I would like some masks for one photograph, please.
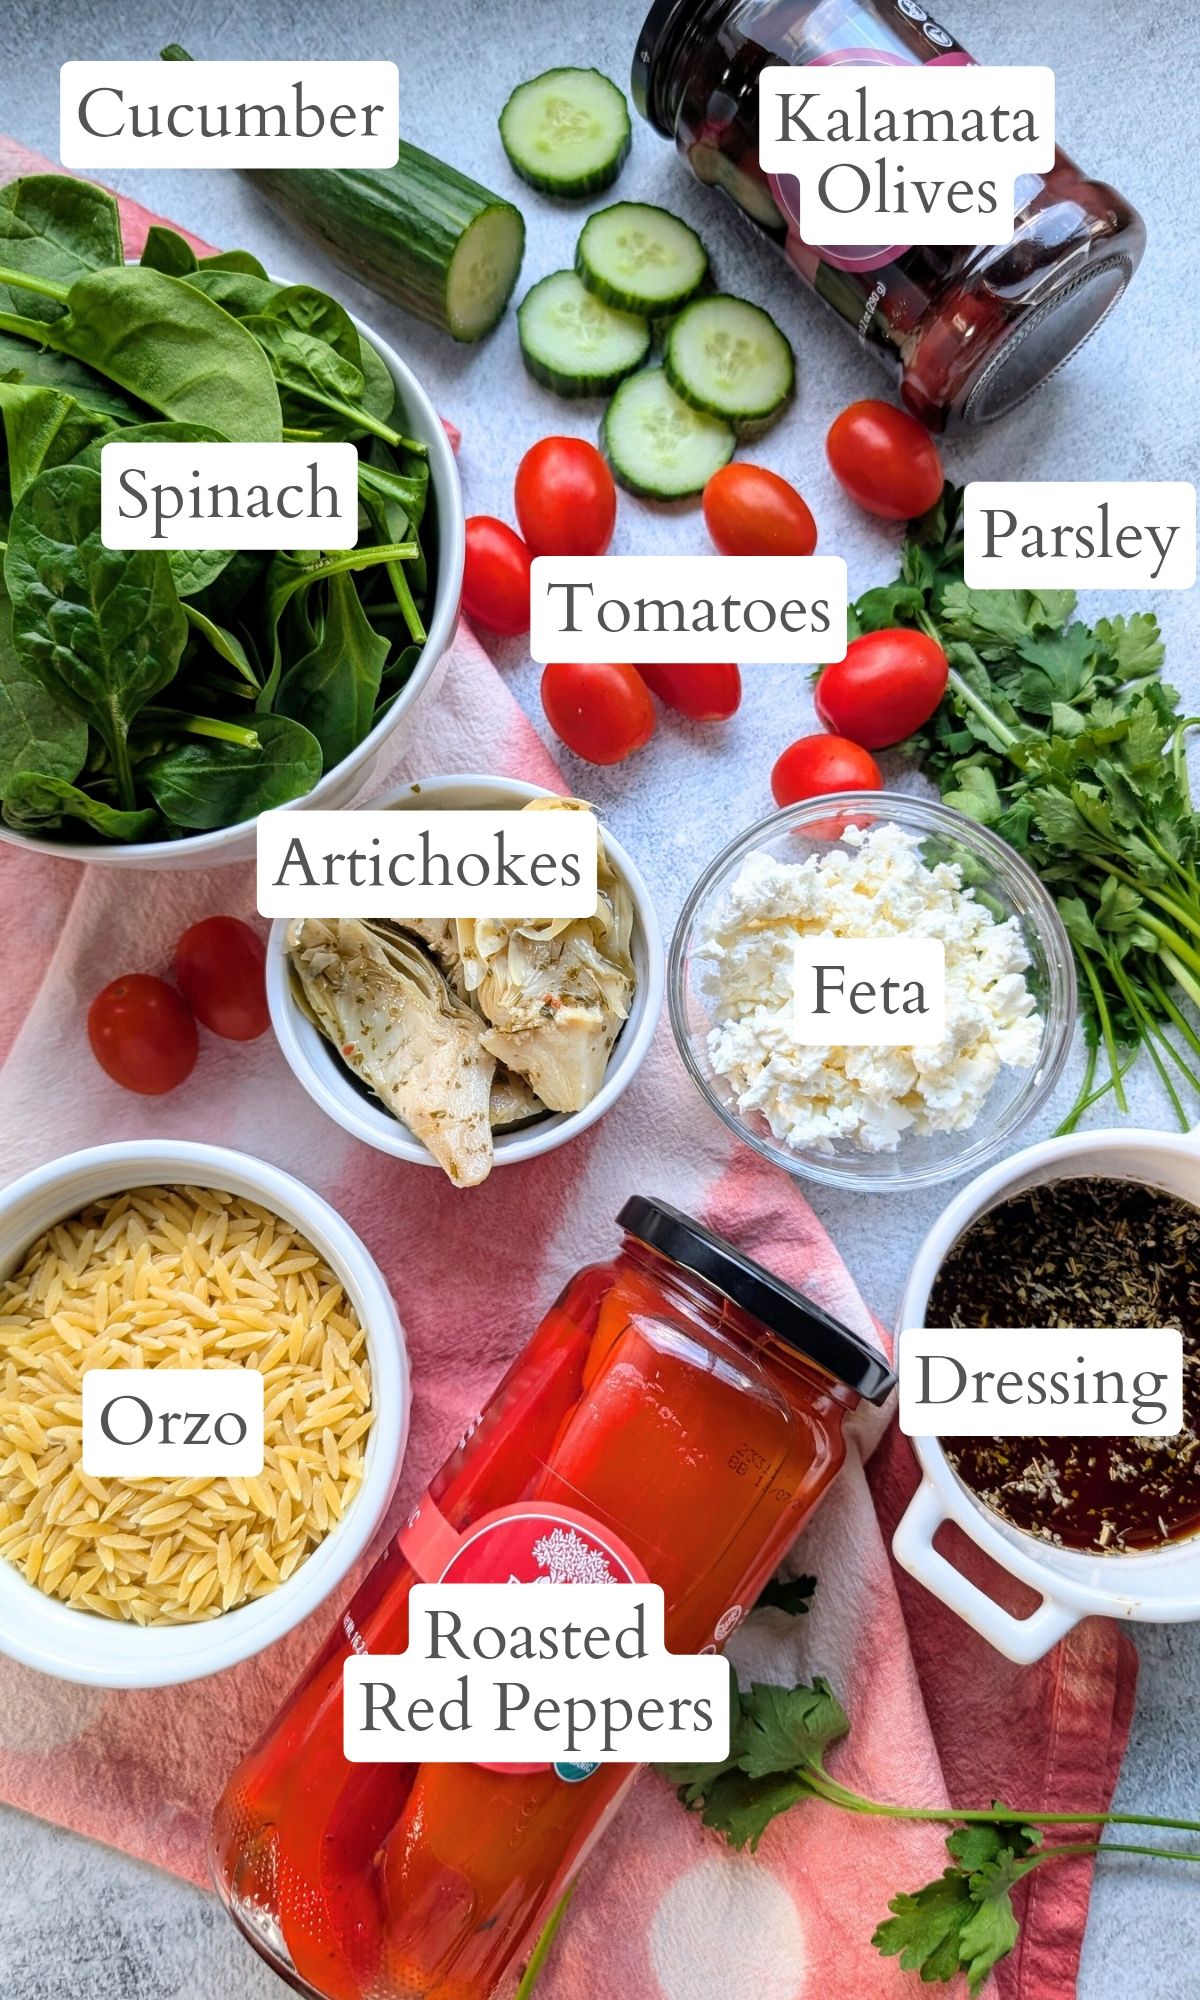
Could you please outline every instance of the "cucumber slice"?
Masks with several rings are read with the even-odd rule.
[[[600,299],[621,310],[653,316],[676,312],[699,288],[708,270],[708,257],[700,238],[691,228],[662,207],[624,201],[594,213],[583,227],[577,246],[576,269],[585,285]]]
[[[629,491],[653,498],[675,499],[701,492],[709,479],[733,455],[735,436],[730,425],[695,410],[676,395],[660,367],[641,371],[622,384],[608,406],[602,429],[602,445],[617,478]]]
[[[768,313],[747,301],[719,294],[692,302],[672,323],[664,353],[664,369],[673,388],[695,409],[740,424],[757,423],[776,414],[788,400],[794,387],[794,358],[790,345]]]
[[[606,395],[643,363],[651,345],[650,327],[642,317],[615,310],[590,294],[573,271],[557,271],[534,285],[521,303],[517,315],[520,344],[527,369],[536,380],[563,396]]]
[[[499,128],[503,147],[515,171],[533,187],[554,194],[573,196],[598,192],[614,182],[630,148],[631,124],[625,96],[611,80],[595,69],[561,68],[548,71],[515,88],[500,113]]]

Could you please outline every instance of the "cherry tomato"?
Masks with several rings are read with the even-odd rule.
[[[880,400],[863,400],[850,405],[832,424],[825,443],[829,464],[844,489],[864,510],[890,520],[909,520],[922,514],[937,501],[945,481],[937,445],[921,424],[910,414]]]
[[[691,719],[699,721],[723,721],[732,716],[740,705],[742,689],[739,667],[735,664],[705,663],[686,664],[643,664],[636,669],[653,693],[669,707]]]
[[[530,550],[512,528],[495,517],[480,515],[466,519],[466,547],[462,605],[469,619],[503,636],[514,636],[530,630]]]
[[[815,687],[815,708],[824,726],[872,750],[901,742],[924,724],[938,707],[947,686],[948,662],[939,645],[924,633],[897,628],[867,633],[851,642],[843,660],[824,667]]]
[[[595,556],[606,551],[612,539],[616,515],[616,490],[608,465],[596,447],[582,439],[552,435],[535,444],[520,461],[515,482],[515,506],[522,533],[533,555]]]
[[[265,947],[259,935],[245,922],[229,916],[212,916],[190,927],[180,938],[175,949],[173,969],[180,988],[198,1020],[214,1034],[237,1041],[250,1041],[261,1035],[269,1025],[265,980]]]
[[[555,663],[545,666],[541,684],[542,704],[549,723],[564,744],[586,761],[603,765],[618,763],[646,744],[655,729],[655,710],[645,683],[635,668],[627,664]]]
[[[92,1000],[87,1019],[87,1031],[93,1053],[106,1074],[125,1089],[144,1095],[162,1095],[182,1083],[194,1067],[198,1052],[198,1033],[192,1011],[176,989],[155,976],[131,973],[111,982]]]
[[[808,556],[817,546],[817,527],[809,508],[797,489],[776,473],[755,465],[730,463],[713,474],[704,490],[702,506],[706,525],[715,547],[723,554],[735,556],[777,555]]]
[[[826,734],[815,734],[796,740],[778,757],[771,774],[771,789],[777,805],[783,807],[829,793],[882,789],[883,780],[875,761],[861,746],[841,736]]]

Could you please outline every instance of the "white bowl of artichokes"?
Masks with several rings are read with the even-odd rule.
[[[456,1186],[478,1185],[496,1166],[514,1164],[553,1150],[592,1125],[626,1089],[648,1052],[664,1000],[664,945],[647,886],[628,853],[602,829],[596,916],[565,921],[549,936],[543,919],[532,936],[516,921],[357,922],[320,919],[276,920],[267,949],[267,991],[273,1028],[285,1059],[309,1095],[336,1123],[377,1150],[416,1164],[441,1168]],[[372,802],[373,809],[539,809],[563,800],[540,786],[488,775],[463,774],[404,784]],[[558,981],[563,1003],[547,1010],[543,1002]]]

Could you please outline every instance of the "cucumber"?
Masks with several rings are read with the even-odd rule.
[[[700,288],[708,269],[708,256],[697,233],[665,209],[647,204],[622,201],[592,215],[582,229],[576,252],[576,269],[587,288],[604,302],[621,310],[652,316],[674,313]]]
[[[650,328],[645,319],[614,309],[592,296],[573,271],[555,272],[532,287],[517,310],[520,346],[527,370],[539,382],[563,396],[606,395],[645,361],[651,342]]]
[[[790,345],[766,311],[746,301],[718,293],[692,302],[673,321],[666,342],[663,365],[667,378],[679,395],[696,410],[742,425],[758,424],[776,414],[790,398],[794,384],[794,357]]]
[[[723,421],[695,410],[676,395],[661,368],[655,367],[631,376],[617,391],[605,412],[601,444],[619,482],[634,493],[657,499],[682,498],[702,491],[710,477],[733,456],[735,431]]]
[[[615,180],[631,146],[631,123],[625,96],[610,79],[595,69],[563,68],[549,70],[514,89],[498,119],[501,141],[513,169],[534,188],[553,194],[574,196],[600,192]]]
[[[321,244],[333,260],[383,297],[464,342],[474,342],[489,332],[501,317],[515,286],[524,248],[524,221],[518,209],[428,153],[402,142],[394,167],[377,169],[255,169],[251,177],[298,231]]]

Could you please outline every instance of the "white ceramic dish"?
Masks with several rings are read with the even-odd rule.
[[[437,563],[427,640],[403,688],[364,740],[308,793],[290,803],[287,810],[346,808],[363,794],[386,755],[390,766],[408,734],[411,713],[451,641],[459,615],[465,550],[465,514],[456,464],[446,431],[430,399],[408,367],[380,335],[352,314],[358,332],[370,341],[393,375],[410,434],[428,443],[430,480],[437,530]],[[191,869],[252,859],[256,848],[256,822],[251,820],[174,840],[121,843],[90,843],[34,837],[9,828],[0,819],[0,839],[62,858],[133,869]]]
[[[570,1114],[550,1114],[525,1127],[495,1134],[494,1161],[497,1167],[521,1162],[555,1149],[588,1128],[610,1108],[629,1085],[648,1052],[662,1008],[665,978],[663,942],[649,889],[629,854],[605,827],[604,842],[611,861],[631,892],[635,914],[631,946],[637,979],[630,1012],[611,1054],[603,1086],[586,1108]],[[282,1052],[300,1083],[325,1113],[346,1130],[378,1150],[421,1166],[438,1166],[424,1145],[358,1084],[296,1001],[291,985],[286,952],[287,921],[278,918],[272,926],[267,951],[267,992],[272,1024]],[[531,798],[556,796],[541,786],[483,774],[461,774],[403,785],[373,801],[371,809],[497,809],[520,806]]]
[[[1154,1624],[1200,1620],[1200,1535],[1151,1552],[1101,1556],[1049,1545],[1001,1520],[957,1477],[936,1437],[913,1439],[923,1474],[921,1485],[896,1530],[892,1547],[899,1563],[1007,1657],[1022,1664],[1038,1660],[1082,1618],[1097,1614]],[[1133,1130],[1104,1130],[1080,1133],[1031,1146],[979,1176],[945,1208],[918,1251],[900,1309],[898,1327],[922,1327],[936,1274],[953,1244],[977,1217],[1023,1189],[1068,1176],[1096,1175],[1141,1181],[1200,1207],[1200,1133],[1185,1135]],[[953,1521],[988,1555],[1039,1594],[1042,1603],[1028,1618],[1016,1619],[963,1575],[933,1544],[945,1521]]]
[[[324,1602],[363,1554],[386,1509],[403,1459],[410,1412],[409,1372],[403,1330],[384,1278],[360,1239],[325,1201],[292,1176],[251,1156],[181,1140],[122,1143],[71,1154],[38,1168],[0,1192],[0,1272],[9,1272],[43,1231],[94,1200],[140,1185],[189,1184],[219,1188],[262,1204],[302,1230],[341,1279],[366,1331],[376,1420],[369,1434],[362,1487],[343,1518],[285,1583],[269,1594],[212,1619],[183,1627],[140,1627],[71,1608],[28,1584],[16,1567],[0,1557],[0,1649],[33,1668],[70,1681],[108,1687],[151,1687],[183,1683],[243,1662],[284,1635]]]

